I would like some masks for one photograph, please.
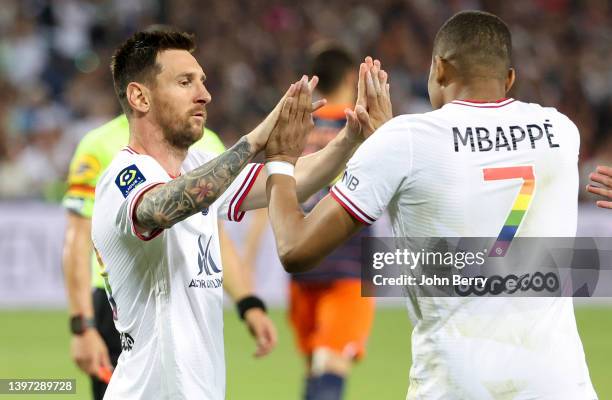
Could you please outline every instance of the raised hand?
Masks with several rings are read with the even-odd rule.
[[[587,191],[600,196],[608,200],[600,200],[596,202],[597,207],[612,209],[612,168],[605,166],[598,166],[595,172],[591,173],[589,177],[592,182],[599,184],[599,187],[592,184],[587,185]]]
[[[264,149],[271,134],[278,122],[278,117],[279,117],[284,104],[292,89],[295,89],[296,84],[292,84],[287,91],[279,101],[275,107],[266,117],[249,135],[253,138],[252,142],[256,145],[258,149]],[[326,99],[322,99],[310,104],[313,112],[325,105]],[[308,84],[309,89],[312,92],[316,86],[319,78],[313,77]]]
[[[348,131],[351,136],[363,140],[368,137],[385,122],[392,118],[392,108],[390,96],[390,86],[387,82],[388,78],[388,74],[381,68],[381,64],[379,60],[374,60],[369,56],[365,58],[365,62],[360,65],[358,85],[358,93],[355,110],[346,109],[345,113],[347,117]]]
[[[314,127],[314,123],[312,117],[312,112],[326,104],[324,99],[312,104],[312,93],[318,81],[316,76],[309,81],[305,75],[301,80],[291,85],[282,107],[277,123],[272,132],[266,146],[266,161],[284,161],[295,164],[302,153],[305,145],[306,137]]]
[[[251,141],[256,147],[258,151],[264,149],[272,131],[276,125],[284,103],[292,88],[290,87],[279,101],[275,107],[255,129],[249,133]]]

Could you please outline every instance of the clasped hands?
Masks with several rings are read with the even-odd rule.
[[[326,99],[312,101],[313,93],[318,82],[318,77],[314,76],[309,79],[304,75],[300,80],[292,84],[273,111],[262,125],[268,123],[268,127],[274,122],[265,146],[265,155],[266,161],[284,161],[295,165],[305,146],[307,135],[314,129],[313,113],[326,104]],[[364,62],[360,64],[356,103],[353,109],[344,109],[347,120],[346,129],[347,138],[356,145],[368,138],[377,129],[384,123],[392,118],[392,111],[388,79],[388,75],[381,67],[381,62],[366,56]]]

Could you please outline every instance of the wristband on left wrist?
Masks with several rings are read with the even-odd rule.
[[[244,320],[246,312],[254,308],[258,308],[265,312],[267,311],[265,304],[259,297],[253,295],[249,295],[239,300],[236,304],[237,311],[241,320]]]

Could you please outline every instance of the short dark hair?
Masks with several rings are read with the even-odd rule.
[[[322,94],[329,94],[339,87],[347,73],[355,68],[355,61],[351,53],[343,47],[337,44],[319,44],[313,46],[310,51],[311,55],[311,74],[318,76],[319,80],[317,88]]]
[[[498,17],[490,13],[479,11],[464,11],[456,14],[446,21],[437,33],[434,40],[433,53],[455,63],[460,73],[469,78],[481,76],[488,77],[505,78],[508,70],[511,65],[511,56],[512,48],[511,35],[507,25]]]
[[[196,46],[193,35],[178,31],[157,30],[137,32],[120,46],[115,52],[112,58],[111,67],[115,91],[122,108],[126,114],[130,114],[131,110],[126,95],[127,86],[131,82],[137,82],[153,84],[155,76],[161,71],[161,67],[156,63],[157,54],[165,50],[177,49],[193,52]]]

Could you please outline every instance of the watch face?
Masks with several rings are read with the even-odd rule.
[[[85,329],[84,318],[81,316],[75,316],[70,319],[70,329],[73,334],[77,334],[79,335],[83,333]]]

